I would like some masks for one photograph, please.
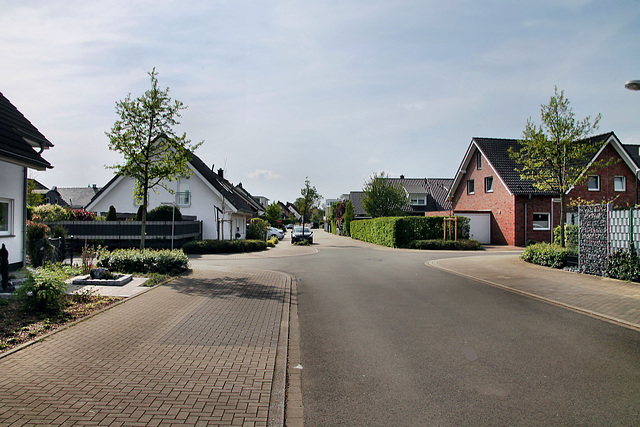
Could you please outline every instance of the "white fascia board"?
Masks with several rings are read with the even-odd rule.
[[[125,177],[122,175],[118,175],[116,179],[110,183],[108,187],[104,188],[102,192],[97,198],[92,200],[85,208],[87,211],[91,211],[98,202],[99,202],[111,192],[113,188],[115,188]]]
[[[499,173],[496,170],[493,166],[491,162],[488,158],[482,151],[478,146],[478,149],[482,154],[483,157],[486,161],[493,171],[495,176],[497,176],[504,187],[508,192],[510,196],[514,196],[510,189],[503,180]]]
[[[197,176],[215,195],[217,195],[220,200],[224,200],[225,208],[230,207],[233,213],[237,213],[238,209],[227,199],[206,179],[189,163],[188,165],[193,174],[193,176]]]
[[[472,148],[478,149],[474,139],[472,139],[469,145],[461,163],[455,176],[454,181],[447,195],[447,200],[451,200],[464,175],[468,166],[471,156],[473,153]]]

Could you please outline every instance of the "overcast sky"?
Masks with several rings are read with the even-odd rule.
[[[294,201],[307,177],[325,199],[351,191],[360,190],[373,172],[384,171],[392,176],[421,177],[454,177],[472,137],[519,138],[529,116],[539,123],[540,105],[549,101],[556,85],[565,92],[578,118],[602,113],[599,133],[614,131],[624,144],[640,144],[640,93],[624,89],[625,81],[640,78],[640,0],[594,1],[584,0],[488,1],[430,0],[200,1],[138,0],[116,1],[0,0],[0,91],[56,146],[44,154],[55,169],[34,174],[43,185],[64,187],[107,184],[113,173],[103,167],[120,161],[118,154],[109,151],[106,134],[117,118],[114,104],[128,95],[139,96],[150,86],[147,73],[156,66],[160,87],[169,87],[171,96],[188,106],[179,129],[194,142],[205,140],[196,153],[207,164],[224,167],[227,179],[271,200]]]

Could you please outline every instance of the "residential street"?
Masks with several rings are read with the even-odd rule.
[[[283,256],[307,248],[291,247],[286,240],[277,247],[283,257],[218,258],[213,262],[288,272],[297,279],[304,416],[306,425],[627,425],[635,425],[640,414],[640,336],[638,332],[433,267],[428,263],[436,258],[500,256],[494,253],[423,252],[387,249],[315,231],[315,253],[304,256]],[[447,261],[447,268],[453,268],[454,262]],[[203,258],[195,263],[211,263]]]

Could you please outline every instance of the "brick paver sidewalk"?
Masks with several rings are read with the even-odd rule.
[[[268,425],[271,389],[283,311],[290,287],[290,279],[277,273],[241,270],[207,271],[179,278],[54,335],[43,341],[0,359],[0,425],[103,425],[114,426],[181,425]]]

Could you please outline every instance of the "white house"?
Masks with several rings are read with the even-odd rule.
[[[3,243],[9,254],[9,265],[12,270],[24,266],[26,258],[26,212],[27,168],[43,171],[53,167],[50,163],[41,157],[41,153],[53,145],[11,103],[4,95],[0,92],[0,241],[0,248]]]
[[[148,211],[163,204],[171,204],[175,202],[183,216],[190,216],[195,217],[203,222],[203,238],[215,240],[246,239],[246,222],[258,213],[257,209],[246,202],[233,185],[224,178],[222,168],[216,173],[194,154],[188,166],[192,172],[191,176],[168,183],[167,187],[172,189],[176,193],[172,194],[162,188],[158,188],[157,192],[149,191]],[[118,213],[136,213],[139,205],[133,196],[135,183],[134,179],[117,174],[113,179],[102,188],[87,205],[85,209],[105,216],[112,205]]]

